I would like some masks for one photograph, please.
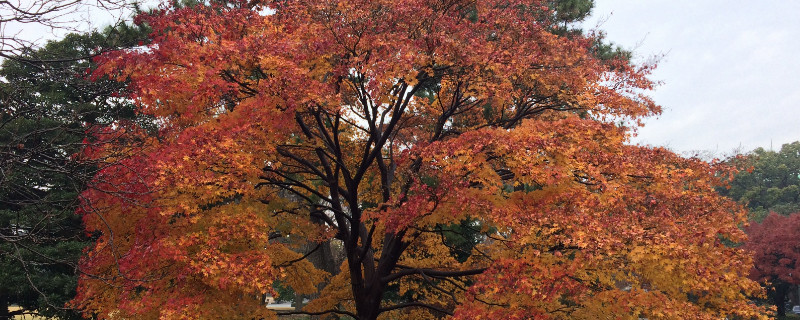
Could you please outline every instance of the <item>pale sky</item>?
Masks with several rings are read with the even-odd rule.
[[[639,59],[665,54],[652,78],[664,83],[651,94],[657,102],[665,108],[661,117],[649,119],[635,141],[644,144],[666,146],[679,153],[703,150],[723,155],[740,146],[743,152],[759,147],[779,149],[782,144],[800,140],[800,70],[800,1],[662,0],[596,0],[596,6],[585,26],[596,26],[600,21],[600,29],[606,31],[608,39],[634,51]]]
[[[55,27],[29,22],[23,23],[12,21],[0,24],[0,35],[7,37],[14,37],[40,45],[49,40],[58,39],[70,32],[83,32],[95,29],[100,29],[124,20],[130,20],[131,12],[121,5],[125,0],[80,0],[76,4],[43,16],[43,20],[51,21]],[[74,0],[59,0],[62,2],[47,0],[9,0],[10,5],[17,6],[34,12],[49,8],[48,6],[40,7],[41,3],[55,5],[72,2]],[[15,16],[13,10],[9,9],[9,5],[1,5],[0,10],[0,17],[6,17]],[[153,3],[153,0],[146,0],[147,3]]]

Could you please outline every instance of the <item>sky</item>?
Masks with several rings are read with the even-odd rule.
[[[587,28],[598,28],[605,31],[609,40],[633,51],[638,62],[660,56],[659,64],[651,78],[662,83],[651,95],[664,109],[662,115],[647,120],[645,127],[640,129],[634,143],[666,147],[683,154],[699,153],[724,156],[736,151],[746,152],[757,147],[778,150],[782,144],[800,140],[800,108],[800,1],[769,0],[755,1],[727,0],[597,0],[592,16],[583,24]],[[78,10],[79,20],[91,22],[82,26],[99,28],[126,16],[118,12],[113,16],[101,14],[96,9],[85,7]],[[59,38],[46,30],[27,27],[21,31],[28,38],[48,39]]]
[[[666,0],[597,0],[591,17],[584,24],[590,28],[597,26],[606,32],[607,39],[633,51],[639,62],[654,57],[662,57],[651,79],[663,82],[651,95],[665,110],[660,116],[648,120],[635,139],[637,143],[667,147],[679,153],[709,152],[721,156],[730,154],[735,150],[746,152],[757,147],[778,150],[782,144],[800,140],[800,36],[800,1]]]
[[[80,0],[73,5],[67,6],[61,10],[56,10],[51,14],[43,14],[43,20],[50,21],[52,25],[45,25],[36,23],[11,21],[4,23],[0,23],[0,36],[18,38],[39,45],[49,40],[59,39],[70,32],[84,32],[95,29],[101,29],[106,26],[115,24],[125,20],[130,20],[132,11],[121,5],[126,0]],[[40,12],[57,5],[67,3],[71,3],[75,0],[7,0],[10,4],[0,5],[0,17],[7,17],[16,16],[9,6],[15,6],[33,12]],[[154,6],[155,0],[144,0],[150,6]]]

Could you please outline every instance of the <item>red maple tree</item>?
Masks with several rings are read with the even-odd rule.
[[[595,55],[596,37],[556,31],[548,1],[379,0],[375,1],[240,1],[159,11],[142,18],[154,28],[153,42],[147,49],[105,56],[104,72],[129,80],[142,112],[155,117],[161,130],[156,137],[129,130],[140,156],[110,166],[97,177],[97,188],[86,192],[83,212],[88,230],[101,234],[82,266],[98,278],[84,277],[76,304],[101,318],[274,318],[253,296],[273,292],[275,282],[313,299],[303,309],[280,314],[338,314],[360,319],[392,318],[595,319],[599,316],[715,319],[722,316],[759,317],[764,311],[748,303],[747,296],[759,292],[758,285],[745,277],[750,261],[745,250],[725,246],[721,239],[743,241],[743,209],[715,193],[716,169],[704,161],[682,158],[664,149],[627,145],[632,126],[661,109],[642,93],[654,85],[646,77],[652,66],[637,66],[620,56],[602,60]],[[323,254],[339,247],[345,261],[336,266]],[[121,143],[108,151],[130,147]]]
[[[779,316],[785,315],[785,301],[790,285],[800,284],[800,214],[780,215],[772,212],[760,223],[754,223],[745,228],[749,237],[745,247],[754,252],[754,266],[750,275],[751,279],[767,284],[770,288],[773,301]]]

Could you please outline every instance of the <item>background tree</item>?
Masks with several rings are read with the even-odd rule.
[[[7,319],[15,314],[30,313],[63,319],[78,318],[78,314],[64,308],[64,303],[74,297],[77,280],[77,261],[89,239],[84,233],[80,217],[75,214],[79,194],[97,170],[97,163],[79,161],[75,156],[85,147],[94,143],[92,133],[95,128],[134,118],[133,106],[129,100],[122,98],[124,83],[105,79],[89,80],[88,76],[94,67],[89,59],[102,51],[134,45],[147,33],[141,28],[119,27],[101,32],[68,35],[62,40],[50,42],[42,48],[4,61],[0,70],[0,191],[0,319]],[[7,314],[9,304],[17,304],[21,309]]]
[[[748,246],[757,253],[754,276],[767,287],[780,315],[784,315],[787,296],[797,288],[797,281],[791,278],[793,259],[789,254],[786,261],[782,255],[792,252],[795,245],[792,240],[795,232],[792,228],[796,212],[800,211],[800,141],[782,145],[780,151],[769,151],[762,148],[756,149],[742,157],[734,158],[729,161],[742,170],[735,174],[726,188],[720,188],[720,193],[732,198],[748,207],[750,219],[757,222],[747,230],[752,238]],[[790,217],[772,216],[776,213]],[[779,260],[790,264],[780,265]]]
[[[760,292],[757,283],[745,278],[751,261],[745,250],[725,246],[724,241],[743,241],[744,210],[716,193],[716,169],[699,159],[684,159],[664,149],[628,145],[629,126],[661,111],[643,92],[654,85],[647,78],[650,66],[635,66],[623,55],[598,58],[597,38],[557,31],[560,22],[548,1],[232,1],[188,8],[170,8],[142,17],[153,29],[153,43],[145,49],[107,55],[101,71],[131,82],[132,96],[160,127],[157,139],[134,125],[111,126],[102,132],[123,137],[116,144],[85,150],[88,158],[134,149],[138,156],[109,163],[97,174],[81,208],[88,231],[99,235],[82,265],[99,278],[82,277],[75,303],[97,318],[275,318],[254,296],[270,291],[276,280],[301,295],[320,294],[301,310],[279,314],[335,314],[361,319],[391,318],[594,319],[599,317],[669,319],[764,318],[763,310],[749,303],[746,296]],[[334,273],[315,264],[303,248],[322,247],[333,240],[342,244],[345,260]]]
[[[780,215],[773,212],[764,218],[761,223],[753,223],[746,228],[749,238],[746,244],[747,248],[755,253],[755,265],[750,277],[769,286],[773,303],[777,309],[777,316],[786,316],[785,303],[786,297],[790,289],[800,283],[800,239],[800,214]]]
[[[775,212],[784,215],[800,211],[800,141],[782,145],[780,151],[769,151],[762,148],[758,148],[741,158],[734,160],[743,170],[735,175],[731,181],[729,189],[720,189],[721,193],[738,201],[748,207],[752,220],[761,221],[770,212]]]

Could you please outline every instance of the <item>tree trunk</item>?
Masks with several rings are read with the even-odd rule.
[[[376,320],[380,313],[380,309],[383,292],[384,291],[382,287],[374,286],[369,286],[367,289],[362,291],[359,297],[355,297],[356,301],[358,318],[360,320]]]
[[[351,286],[356,309],[357,320],[376,320],[380,312],[380,307],[384,288],[380,281],[380,277],[375,274],[374,258],[373,251],[370,249],[364,253],[364,257],[358,257],[355,253],[348,252],[348,263],[350,268],[351,282]]]
[[[11,319],[10,313],[9,310],[9,304],[7,292],[5,288],[0,287],[0,320],[7,320]]]
[[[789,288],[789,285],[781,282],[775,285],[775,289],[773,297],[773,302],[777,309],[777,316],[782,317],[786,316],[785,303],[787,292]]]

